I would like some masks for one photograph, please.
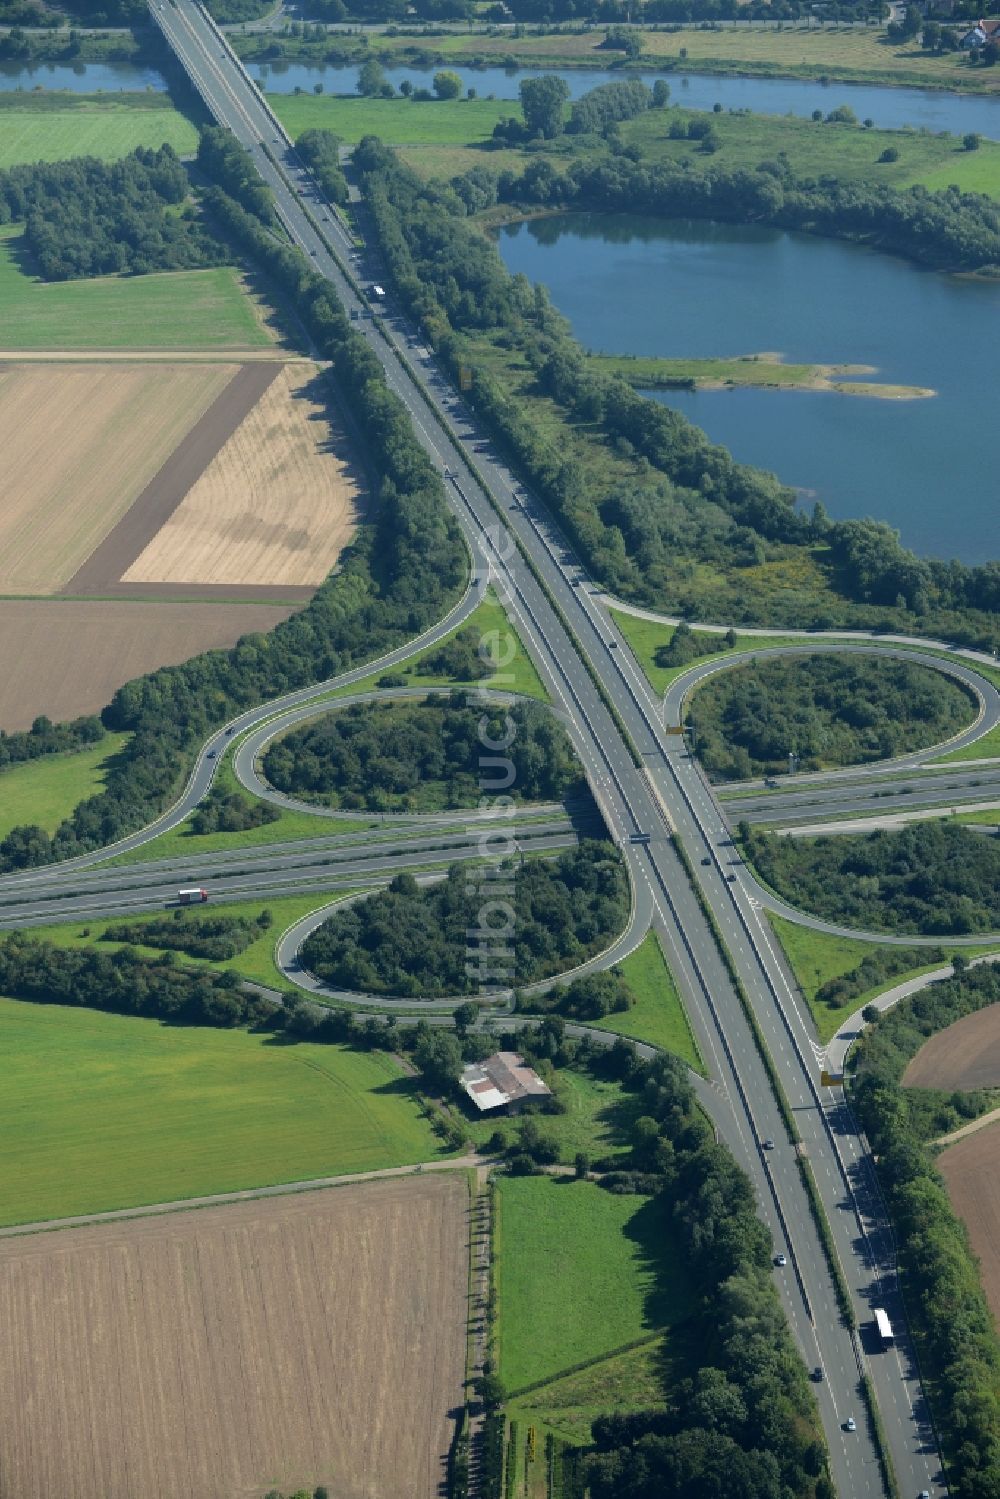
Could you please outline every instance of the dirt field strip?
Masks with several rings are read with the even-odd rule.
[[[216,454],[277,377],[282,365],[270,361],[242,366],[175,447],[132,504],[68,582],[63,592],[77,594],[100,591],[104,585],[118,581],[171,517]]]
[[[65,583],[109,533],[188,431],[233,379],[238,366],[218,361],[211,365],[178,363],[155,367],[124,363],[98,368],[75,364],[52,369],[37,365],[0,369],[0,450],[4,455],[4,495],[0,515],[0,594],[53,593]]]
[[[316,362],[307,356],[283,351],[277,348],[250,349],[240,347],[232,349],[216,348],[204,350],[142,349],[123,349],[65,351],[43,350],[0,350],[0,362],[51,364],[133,363],[204,363],[211,364],[228,363],[239,365],[257,361],[312,365]]]
[[[0,1321],[6,1333],[0,1399],[5,1418],[0,1455],[0,1493],[22,1499],[45,1499],[59,1491],[80,1499],[216,1499],[256,1499],[271,1485],[286,1491],[325,1482],[340,1499],[432,1499],[440,1492],[454,1411],[463,1398],[469,1227],[467,1182],[459,1175],[443,1173],[20,1239],[0,1243]]]
[[[964,1017],[928,1039],[907,1067],[903,1079],[903,1086],[932,1088],[950,1091],[1000,1086],[1000,1005],[993,1005]]]
[[[29,600],[0,600],[0,659],[5,664],[0,677],[0,729],[28,729],[36,716],[43,713],[55,721],[101,710],[119,686],[162,665],[175,665],[208,648],[232,646],[243,634],[269,630],[293,612],[293,606],[262,603],[200,603],[37,599]]]
[[[1000,1149],[1000,1127],[995,1126],[977,1131],[946,1150],[939,1156],[936,1163],[944,1178],[952,1205],[966,1224],[974,1251],[981,1263],[981,1280],[995,1318],[1000,1316],[1000,1174],[997,1170],[997,1160]]]
[[[324,391],[316,389],[317,366],[286,366],[231,435],[130,568],[119,573],[124,584],[319,585],[331,571],[358,523],[361,482],[351,466],[343,436],[330,428]]]

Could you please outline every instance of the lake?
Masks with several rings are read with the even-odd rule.
[[[1000,140],[1000,98],[984,98],[905,88],[885,88],[814,81],[683,75],[666,74],[674,102],[690,108],[709,109],[717,102],[727,109],[745,108],[764,113],[809,116],[817,107],[825,113],[841,102],[849,103],[860,119],[872,118],[877,126],[891,128],[915,127],[961,135],[971,131]],[[164,78],[156,69],[127,63],[22,64],[9,62],[0,64],[0,91],[41,88],[89,92],[167,88]],[[248,64],[248,72],[274,93],[293,92],[296,87],[310,93],[319,82],[327,93],[354,94],[360,67],[273,62]],[[465,88],[474,87],[479,95],[517,101],[519,82],[534,72],[498,67],[473,68],[456,66]],[[600,84],[630,76],[619,71],[569,70],[560,70],[574,99]],[[398,67],[385,70],[394,87],[407,78],[416,86],[431,87],[435,68]],[[658,75],[643,75],[648,83]]]
[[[871,364],[885,381],[934,388],[939,394],[923,401],[890,401],[802,391],[743,390],[654,393],[746,461],[777,472],[783,481],[802,490],[807,503],[818,496],[834,517],[875,515],[900,530],[904,543],[920,553],[977,562],[1000,557],[1000,499],[991,408],[999,368],[1000,284],[939,275],[843,242],[766,229],[623,215],[574,214],[505,227],[497,241],[507,267],[546,284],[583,345],[595,351],[666,356],[716,357],[774,350],[791,362]]]

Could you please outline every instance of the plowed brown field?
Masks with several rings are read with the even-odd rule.
[[[173,583],[318,586],[330,572],[357,524],[360,483],[349,461],[343,436],[330,428],[319,392],[312,393],[319,373],[314,366],[285,365],[258,402],[216,454],[164,525],[122,576],[124,582],[152,584]]]
[[[236,364],[205,364],[12,366],[0,369],[0,450],[3,454],[3,499],[0,505],[0,594],[50,593],[61,587],[118,521],[193,424],[236,373]]]
[[[952,1204],[967,1226],[974,1251],[980,1259],[982,1282],[995,1318],[1000,1318],[1000,1172],[997,1168],[1000,1161],[1000,1123],[981,1129],[949,1147],[938,1157],[937,1164],[945,1179]]]
[[[207,648],[232,645],[244,634],[270,630],[296,607],[249,603],[40,600],[0,600],[0,728],[10,731],[29,727],[35,717],[43,713],[54,721],[100,710],[122,684],[159,666],[177,664]]]
[[[936,1088],[948,1091],[1000,1086],[1000,1005],[994,1005],[964,1017],[929,1039],[910,1062],[904,1074],[904,1086]]]
[[[48,1499],[56,1493],[83,1499],[254,1499],[272,1486],[288,1491],[325,1482],[338,1499],[432,1499],[439,1492],[451,1427],[448,1413],[461,1403],[464,1369],[468,1264],[468,1197],[465,1179],[457,1173],[356,1186],[5,1241],[0,1245],[0,1324],[5,1332],[0,1384],[4,1429],[0,1450],[0,1493],[13,1499]]]

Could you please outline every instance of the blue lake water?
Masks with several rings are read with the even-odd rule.
[[[743,390],[656,393],[742,459],[775,472],[809,499],[820,497],[833,516],[873,516],[890,522],[917,552],[974,562],[1000,557],[1000,497],[991,406],[1000,370],[1000,284],[943,276],[841,242],[753,227],[639,217],[577,214],[511,226],[501,232],[499,246],[507,267],[546,284],[584,346],[596,351],[667,356],[717,357],[777,350],[790,362],[873,364],[884,381],[934,388],[936,397],[912,401],[886,401],[819,392]]]

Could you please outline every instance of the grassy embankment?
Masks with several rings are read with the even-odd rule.
[[[196,126],[173,106],[167,96],[161,93],[104,94],[80,95],[67,92],[13,93],[0,94],[0,169],[22,163],[63,160],[87,154],[105,160],[118,159],[138,147],[158,148],[166,142],[180,154],[193,154],[198,139]]]
[[[866,958],[882,950],[881,944],[841,937],[813,930],[770,913],[768,919],[788,959],[811,1012],[821,1043],[830,1040],[844,1022],[886,990],[941,966],[938,960],[901,972],[835,1009],[816,999],[817,992],[824,984],[853,970]],[[949,960],[959,950],[965,958],[998,950],[993,946],[955,948],[944,938],[939,946]]]
[[[49,283],[37,279],[22,268],[20,225],[0,226],[0,306],[4,309],[0,337],[4,351],[156,349],[192,351],[267,348],[273,344],[256,299],[247,292],[239,273],[233,267]],[[0,150],[4,122],[0,113]]]
[[[314,890],[300,895],[263,899],[213,903],[204,909],[207,917],[231,916],[253,921],[266,909],[272,913],[273,925],[259,934],[244,951],[229,959],[215,960],[193,957],[178,951],[177,960],[181,965],[232,971],[245,979],[271,987],[285,987],[285,981],[274,963],[274,950],[279,937],[290,926],[311,912],[356,893],[352,891],[323,892]],[[40,926],[30,929],[30,935],[61,947],[75,949],[97,945],[98,951],[113,952],[125,944],[101,940],[107,929],[123,921],[144,924],[164,918],[163,910],[139,916],[125,911],[113,917]],[[159,946],[132,945],[144,956],[159,957],[165,949]]]
[[[665,1208],[649,1198],[609,1195],[593,1184],[563,1178],[501,1178],[496,1192],[497,1367],[512,1397],[507,1409],[516,1419],[522,1410],[517,1391],[543,1381],[556,1381],[575,1365],[590,1361],[595,1367],[553,1387],[552,1382],[524,1397],[524,1412],[570,1439],[587,1440],[588,1404],[609,1401],[605,1370],[615,1374],[620,1408],[639,1408],[652,1395],[656,1404],[664,1398],[648,1358],[622,1358],[616,1371],[601,1362],[631,1343],[663,1333],[682,1323],[693,1291],[686,1265],[673,1240]]]
[[[10,766],[0,771],[0,839],[16,826],[38,825],[51,834],[79,803],[103,790],[109,762],[127,740],[127,734],[107,735],[100,743],[80,751],[51,756]]]
[[[598,1028],[653,1045],[675,1054],[700,1073],[704,1073],[705,1067],[673,976],[665,960],[658,936],[650,931],[639,946],[616,967],[633,993],[635,1002],[629,1010],[620,1014],[612,1014],[595,1023]]]
[[[0,999],[0,1030],[5,1072],[0,1108],[5,1165],[0,1182],[0,1223],[30,1221],[428,1160],[441,1153],[418,1107],[412,1086],[388,1056],[306,1043],[279,1045],[266,1035],[168,1026],[145,1019]]]

